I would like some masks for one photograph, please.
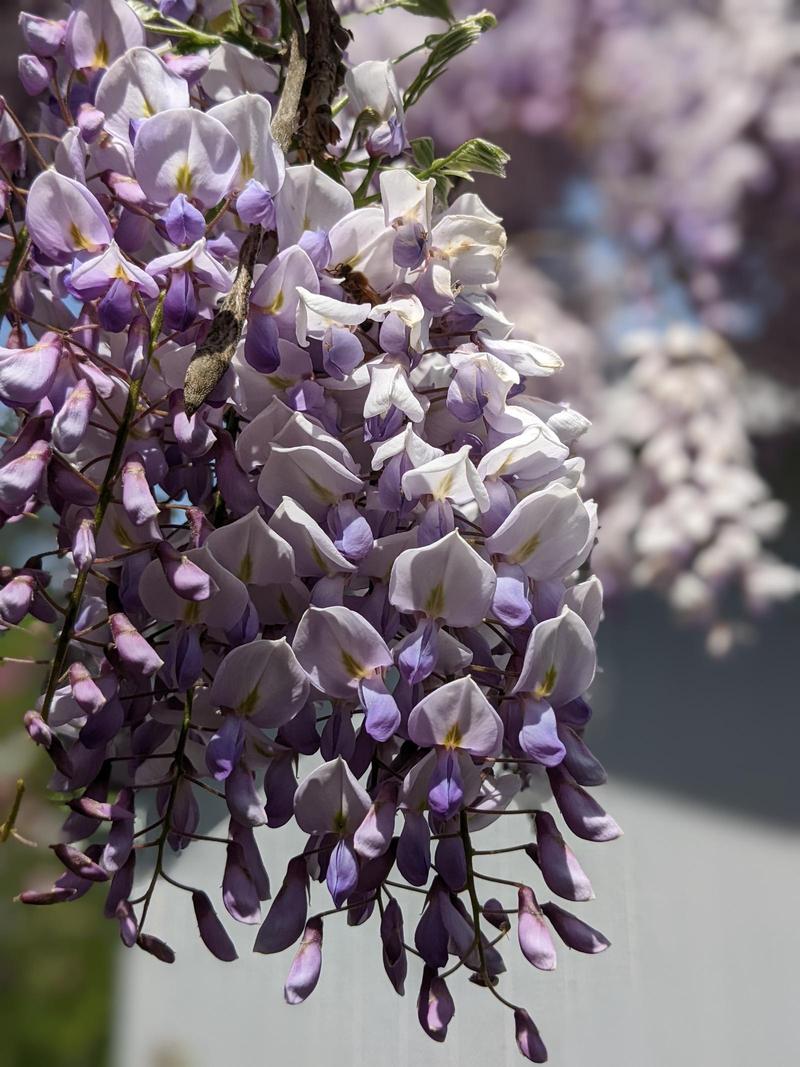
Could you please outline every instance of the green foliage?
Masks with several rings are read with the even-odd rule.
[[[454,21],[454,16],[450,7],[449,0],[401,0],[399,6],[415,14],[428,17],[439,18],[449,22]]]
[[[444,33],[431,35],[425,40],[425,45],[429,50],[429,54],[417,75],[404,94],[404,105],[407,109],[417,102],[423,94],[445,71],[450,61],[477,41],[482,33],[496,26],[496,17],[485,10],[452,24]]]
[[[482,139],[473,139],[464,143],[445,157],[433,159],[425,165],[428,153],[433,154],[433,142],[428,138],[421,138],[412,143],[416,160],[423,168],[416,173],[421,180],[432,177],[436,180],[437,193],[442,199],[446,199],[454,180],[462,179],[472,182],[474,173],[483,173],[505,178],[505,167],[510,157],[502,148]],[[417,147],[422,140],[430,143],[423,145],[420,152]]]

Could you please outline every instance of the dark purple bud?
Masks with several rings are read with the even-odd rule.
[[[320,916],[310,918],[305,927],[301,944],[291,966],[284,989],[284,997],[288,1004],[302,1003],[313,991],[317,984],[321,972],[322,958],[323,923]]]
[[[413,886],[422,886],[427,883],[430,867],[430,830],[427,820],[419,811],[404,810],[404,825],[399,839],[397,851],[397,865],[404,878]]]
[[[582,738],[570,727],[559,723],[558,730],[558,735],[565,749],[564,767],[580,785],[591,787],[605,784],[607,780],[607,775],[604,767],[588,748]]]
[[[443,837],[437,843],[434,862],[437,871],[452,892],[460,892],[466,886],[467,878],[466,858],[462,840],[457,837]]]
[[[120,333],[127,329],[135,314],[134,307],[134,287],[132,283],[123,278],[116,278],[112,282],[107,291],[98,304],[98,320],[103,329],[113,333]]]
[[[252,482],[242,469],[236,457],[233,441],[229,433],[220,430],[214,452],[216,463],[216,472],[218,484],[229,511],[235,519],[250,513],[253,509],[261,506],[261,501]]]
[[[170,964],[175,962],[175,954],[172,948],[167,944],[153,935],[140,933],[136,940],[136,944],[142,949],[162,962]]]
[[[133,675],[142,678],[148,678],[161,669],[163,662],[151,646],[132,624],[126,615],[114,612],[109,618],[109,629],[122,666]]]
[[[435,620],[424,618],[419,621],[415,630],[400,641],[395,650],[399,669],[403,679],[411,685],[415,685],[429,677],[435,667],[438,654],[438,641],[439,627]]]
[[[503,932],[510,930],[511,923],[507,913],[500,901],[495,898],[488,898],[482,906],[482,913],[486,920],[497,929]]]
[[[406,269],[413,270],[421,266],[427,255],[429,236],[424,226],[419,221],[409,221],[396,227],[396,233],[393,244],[393,261],[399,266]]]
[[[291,754],[271,759],[265,775],[264,784],[266,799],[265,807],[268,827],[275,828],[285,825],[292,819],[294,812],[294,796],[297,789],[297,783]]]
[[[340,907],[357,885],[359,873],[358,858],[353,847],[352,838],[341,838],[337,842],[329,859],[326,878],[326,883],[335,907]]]
[[[156,547],[156,553],[168,582],[173,591],[184,599],[195,602],[201,602],[209,599],[211,595],[218,591],[218,587],[210,575],[185,555],[177,551],[166,541],[162,539]]]
[[[577,951],[589,954],[594,954],[602,952],[610,946],[609,940],[600,932],[590,926],[572,914],[553,903],[549,902],[542,906],[542,911],[547,917],[563,942],[569,947]]]
[[[128,899],[132,893],[135,871],[136,852],[132,850],[125,864],[113,875],[104,906],[104,914],[108,919],[116,916],[116,909],[121,902]]]
[[[124,722],[125,714],[121,703],[117,698],[112,698],[93,714],[89,715],[79,734],[80,742],[88,749],[96,749],[104,747],[108,742],[118,734]]]
[[[322,343],[323,365],[326,372],[333,378],[340,381],[344,381],[364,359],[364,352],[361,343],[354,333],[344,327],[329,326],[325,332]]]
[[[443,920],[441,908],[441,889],[430,893],[427,905],[416,927],[414,939],[415,945],[421,956],[430,967],[438,969],[446,966],[448,957],[449,934]]]
[[[417,542],[420,547],[424,547],[440,540],[455,529],[455,520],[452,506],[448,500],[442,501],[432,501],[427,507],[418,527],[418,535]]]
[[[229,834],[233,840],[241,846],[245,859],[245,866],[253,882],[259,900],[264,901],[270,898],[270,884],[252,828],[243,826],[231,818],[228,829]]]
[[[570,830],[583,839],[598,842],[612,841],[622,835],[622,831],[614,819],[583,789],[560,767],[548,769],[551,788],[557,804]]]
[[[276,210],[273,198],[269,191],[262,183],[255,179],[250,179],[236,200],[236,209],[242,221],[250,225],[260,225],[267,230],[276,230]]]
[[[331,246],[327,231],[321,230],[304,230],[297,243],[306,253],[317,271],[321,272],[329,265],[332,252]]]
[[[370,135],[366,144],[368,154],[373,158],[385,157],[391,159],[396,158],[409,148],[409,145],[402,120],[392,115],[388,120],[376,128]]]
[[[138,925],[134,911],[129,902],[126,899],[118,904],[115,912],[115,916],[119,923],[121,940],[126,947],[131,948],[136,942],[138,934]]]
[[[306,860],[304,856],[298,856],[290,860],[283,882],[258,933],[254,946],[254,951],[267,954],[282,951],[294,943],[300,936],[306,921],[307,909],[308,876]]]
[[[189,273],[184,270],[173,270],[171,275],[164,303],[164,324],[168,330],[180,333],[188,329],[198,320],[198,307],[194,281]]]
[[[261,922],[261,912],[259,895],[254,881],[247,867],[247,862],[244,850],[239,842],[231,841],[227,846],[226,859],[222,887],[224,905],[229,914],[237,921],[247,924],[254,924]]]
[[[27,731],[34,743],[46,749],[50,748],[54,738],[51,730],[38,711],[30,710],[24,714],[24,724]]]
[[[218,959],[224,962],[231,962],[239,958],[234,945],[216,913],[207,894],[196,889],[192,894],[192,901],[199,932],[202,940],[211,953]]]
[[[333,711],[325,724],[320,740],[320,752],[326,762],[340,756],[349,763],[355,748],[355,735],[350,710],[336,707]]]
[[[358,687],[359,697],[365,712],[365,730],[376,742],[384,742],[391,738],[401,723],[401,715],[393,696],[388,691],[382,676],[377,674],[359,681]]]
[[[455,1006],[446,983],[427,965],[424,969],[417,1003],[418,1017],[420,1024],[427,1035],[437,1042],[443,1042],[447,1034],[447,1028],[455,1013]]]
[[[205,235],[206,223],[203,214],[181,193],[175,197],[162,217],[167,234],[172,242],[177,245],[192,245]]]
[[[68,870],[80,878],[95,882],[108,881],[109,875],[100,865],[96,863],[85,854],[67,843],[62,843],[51,847],[56,856]]]
[[[93,819],[116,822],[122,820],[132,820],[133,816],[131,812],[120,805],[102,802],[85,795],[67,802],[72,811]]]
[[[521,950],[528,961],[540,970],[553,970],[556,966],[556,953],[549,930],[532,890],[524,885],[518,888],[518,937]]]
[[[241,718],[234,714],[223,714],[219,727],[209,741],[206,747],[206,763],[210,772],[216,780],[223,781],[231,774],[241,755],[244,745],[244,730]]]
[[[576,857],[566,844],[558,830],[554,819],[548,812],[538,811],[535,816],[537,843],[535,860],[541,869],[545,884],[554,892],[566,899],[574,901],[588,901],[595,897],[589,880],[583,871]]]
[[[175,851],[181,851],[189,845],[191,840],[190,835],[195,833],[199,824],[200,814],[198,802],[191,784],[183,777],[179,782],[175,794],[170,819],[170,832],[167,839],[169,845]],[[157,795],[157,801],[159,814],[165,815],[169,794],[169,787],[164,786]]]
[[[516,1008],[514,1014],[516,1043],[521,1054],[530,1061],[539,1064],[547,1063],[547,1052],[538,1030],[527,1011],[521,1008]]]
[[[200,642],[199,627],[193,626],[176,626],[168,646],[168,660],[176,686],[180,690],[185,690],[191,687],[198,679],[202,672],[202,666],[203,654]]]
[[[102,866],[112,875],[121,869],[127,862],[133,846],[134,823],[132,819],[113,821],[102,856]],[[118,797],[119,806],[131,809],[133,802],[132,791],[123,788]]]
[[[407,955],[404,945],[404,928],[402,911],[397,900],[393,897],[384,909],[380,925],[380,933],[382,944],[382,956],[385,971],[396,992],[400,995],[404,995],[404,984],[407,973]]]
[[[257,826],[266,824],[267,819],[263,803],[258,796],[252,772],[238,763],[225,780],[225,795],[227,806],[232,817],[244,825]]]
[[[260,633],[261,629],[258,613],[252,601],[248,598],[241,616],[235,625],[225,631],[228,643],[235,647],[252,642]]]
[[[62,903],[76,898],[77,892],[76,888],[54,887],[47,891],[30,890],[23,891],[15,898],[15,902],[31,905],[37,905],[41,906]]]
[[[316,712],[313,703],[309,701],[295,717],[281,727],[277,738],[279,742],[285,744],[297,752],[304,755],[312,755],[319,747],[319,736],[316,729]]]
[[[22,85],[26,93],[31,96],[37,96],[47,88],[54,73],[54,67],[51,59],[44,59],[32,54],[21,54],[18,59],[18,74]]]
[[[266,374],[273,373],[278,367],[280,363],[280,353],[278,343],[279,338],[278,329],[273,316],[256,311],[252,307],[248,322],[244,353],[247,363],[259,372]]]

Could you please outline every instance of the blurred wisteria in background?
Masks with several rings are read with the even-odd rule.
[[[511,151],[510,190],[502,205],[517,257],[501,281],[500,303],[529,336],[545,337],[566,356],[567,374],[552,381],[553,398],[568,399],[593,421],[578,449],[593,458],[586,472],[589,493],[601,502],[602,532],[592,560],[610,598],[642,586],[661,590],[677,613],[703,628],[710,653],[725,654],[737,640],[756,636],[752,623],[772,604],[799,594],[800,573],[770,550],[770,542],[781,532],[788,508],[774,497],[755,457],[765,441],[796,437],[800,416],[800,384],[794,310],[800,291],[797,263],[800,202],[800,18],[792,0],[495,0],[498,26],[455,62],[408,119],[411,133],[431,132],[443,149],[458,144],[468,130],[491,137]],[[357,20],[359,53],[394,55],[409,15],[388,4],[385,12]],[[460,15],[484,5],[464,0],[453,5]],[[375,12],[375,3],[348,4]]]

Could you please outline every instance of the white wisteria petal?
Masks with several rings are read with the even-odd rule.
[[[299,786],[294,798],[294,811],[297,824],[308,833],[322,833],[353,834],[365,817],[371,805],[371,798],[353,775],[347,764],[340,756],[313,770]]]
[[[406,454],[413,467],[420,467],[436,458],[444,455],[443,450],[434,447],[420,437],[414,432],[413,425],[408,425],[403,432],[376,446],[372,461],[372,469],[380,470],[388,460],[402,452]]]
[[[409,383],[407,370],[403,365],[387,357],[379,361],[369,362],[368,369],[370,381],[369,390],[363,409],[364,417],[369,418],[386,415],[393,406],[402,411],[412,423],[419,423],[425,418],[425,409]]]
[[[582,619],[566,606],[558,617],[540,622],[534,628],[529,639],[521,672],[513,693],[531,693],[536,700],[546,700],[555,709],[583,695],[590,685],[596,672],[596,648],[592,634]]]
[[[424,697],[411,711],[408,722],[408,733],[411,740],[423,747],[441,746],[452,749],[461,749],[477,757],[498,756],[502,750],[504,724],[473,678],[466,677],[442,685]]]
[[[305,230],[329,230],[344,215],[353,210],[353,198],[350,192],[312,164],[287,167],[283,185],[276,201],[277,211],[277,229],[281,250],[295,244]]]
[[[402,118],[403,113],[402,96],[397,83],[392,62],[383,60],[368,60],[349,69],[345,76],[345,86],[350,102],[357,115],[367,109],[374,111],[380,120],[385,121],[395,114]]]
[[[338,219],[330,229],[328,234],[331,246],[331,271],[343,268],[348,272],[364,275],[372,288],[379,294],[386,292],[399,273],[392,257],[392,249],[396,235],[394,229],[386,225],[382,210],[377,206],[356,209]]]
[[[185,556],[209,575],[218,587],[206,600],[198,602],[185,600],[176,594],[169,585],[160,562],[154,560],[144,569],[139,584],[139,596],[146,610],[156,619],[167,621],[180,621],[188,625],[204,624],[210,627],[226,630],[236,625],[241,618],[248,601],[247,590],[243,583],[218,562],[207,547],[203,547],[186,551]]]
[[[204,545],[218,562],[246,585],[265,586],[270,584],[289,583],[294,579],[294,554],[290,545],[268,526],[257,510],[253,509],[250,513],[211,532]]]
[[[231,650],[220,663],[210,690],[210,699],[215,707],[232,711],[251,720],[254,724],[262,728],[276,728],[291,720],[305,704],[311,687],[305,673],[285,637],[275,641],[259,639]]]
[[[233,99],[245,93],[273,93],[278,89],[277,79],[273,68],[247,50],[239,46],[224,42],[211,52],[208,67],[202,78],[202,87],[209,97],[218,103]]]
[[[408,500],[429,496],[438,501],[449,500],[461,509],[469,505],[476,505],[481,512],[488,511],[490,504],[489,496],[477,471],[470,458],[470,445],[465,445],[456,452],[438,457],[404,474],[402,478],[402,490]]]
[[[427,547],[405,550],[395,561],[390,581],[389,598],[392,604],[402,612],[418,612],[430,618],[443,620],[446,624],[457,627],[475,626],[482,622],[489,613],[496,582],[495,570],[455,530]]]
[[[154,52],[144,46],[131,49],[114,61],[98,83],[95,105],[105,116],[104,128],[114,137],[126,142],[130,135],[130,123],[149,118],[162,111],[190,106],[189,88],[185,80],[172,72]]]
[[[289,543],[294,551],[296,573],[302,577],[314,577],[353,573],[357,568],[342,555],[322,528],[303,508],[290,498],[284,497],[267,524]]]
[[[308,336],[318,339],[322,337],[329,326],[352,326],[361,325],[368,317],[372,306],[368,303],[352,303],[339,300],[298,286],[296,290],[300,300],[297,318],[297,341],[302,345],[306,344]]]
[[[84,185],[53,170],[47,170],[38,175],[31,185],[26,204],[26,222],[33,242],[47,255],[61,262],[68,256],[82,251],[96,252],[108,246],[114,235],[106,214],[94,196]]]
[[[260,181],[274,197],[279,191],[283,182],[286,168],[283,153],[271,135],[272,107],[263,96],[252,93],[246,93],[231,100],[218,104],[207,113],[220,121],[233,136],[239,148],[241,159],[240,167],[235,183],[236,188],[242,188],[252,179]]]
[[[593,574],[590,578],[567,589],[564,595],[563,604],[572,610],[582,618],[593,637],[596,633],[603,614],[603,591],[600,579]]]
[[[573,562],[586,544],[591,528],[590,514],[577,491],[555,484],[547,488],[531,494],[520,501],[499,528],[486,542],[487,551],[494,555],[500,555],[510,562],[520,565],[527,575],[535,580],[547,580],[570,572],[563,569]]]
[[[359,682],[372,676],[376,670],[392,666],[393,658],[384,640],[363,616],[344,606],[319,608],[311,606],[306,612],[298,625],[293,644],[295,654],[316,688],[329,696],[342,699],[355,697]]]
[[[548,377],[564,367],[563,360],[553,351],[534,342],[521,339],[496,340],[482,334],[480,340],[482,347],[493,356],[506,363],[521,375],[527,377]]]
[[[335,459],[313,446],[284,447],[272,446],[259,476],[258,487],[259,496],[271,507],[278,507],[283,497],[290,497],[303,507],[310,516],[318,521],[323,521],[329,508],[339,502],[345,495],[360,494],[363,488],[362,480]]]

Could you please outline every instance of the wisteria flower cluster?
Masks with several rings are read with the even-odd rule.
[[[505,965],[498,946],[515,923],[520,950],[536,969],[556,967],[555,938],[583,953],[606,949],[604,936],[542,893],[581,903],[594,894],[559,825],[586,841],[610,841],[621,832],[588,790],[606,778],[584,741],[603,591],[586,566],[598,532],[596,507],[580,493],[584,462],[570,452],[587,421],[566,405],[535,398],[532,385],[560,369],[559,356],[537,343],[516,339],[492,295],[507,240],[500,220],[471,192],[454,195],[451,184],[477,170],[502,173],[504,153],[478,140],[437,159],[431,140],[408,142],[405,113],[447,63],[492,22],[484,12],[426,39],[418,75],[403,93],[388,62],[345,66],[346,32],[329,0],[260,5],[75,0],[65,21],[20,17],[29,53],[19,60],[23,83],[41,104],[42,130],[30,133],[6,105],[3,130],[6,272],[0,291],[8,331],[0,355],[0,397],[19,419],[0,456],[0,512],[3,522],[53,526],[53,548],[2,572],[1,627],[24,628],[30,616],[54,624],[56,637],[44,694],[23,722],[55,766],[51,787],[70,809],[54,852],[65,870],[52,886],[20,893],[23,904],[56,904],[99,890],[124,942],[171,963],[175,953],[150,924],[152,898],[164,881],[190,896],[202,942],[222,961],[237,956],[218,904],[237,922],[258,926],[254,950],[269,955],[297,945],[284,990],[290,1005],[305,1000],[320,979],[324,921],[369,922],[375,916],[387,978],[401,995],[414,957],[419,1023],[434,1040],[443,1041],[456,1008],[447,978],[461,968],[512,1010],[520,1052],[540,1063],[547,1055],[531,1015],[497,990]],[[474,845],[534,777],[549,786],[554,809],[534,809],[535,839],[522,838],[537,888],[485,873],[491,851]],[[208,838],[220,841],[221,901],[180,881],[170,855]],[[273,896],[260,848],[267,831],[293,822],[307,836]],[[200,833],[200,791],[218,798],[228,833]],[[351,132],[343,148],[336,120]]]

